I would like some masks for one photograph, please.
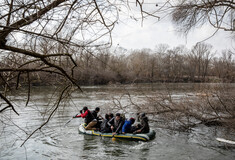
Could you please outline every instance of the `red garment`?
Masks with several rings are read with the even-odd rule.
[[[81,113],[80,115],[76,115],[76,117],[80,117],[85,118],[87,115],[89,111],[90,110],[86,110],[85,113]]]

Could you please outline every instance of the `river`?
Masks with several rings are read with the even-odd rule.
[[[235,141],[235,135],[229,129],[218,127],[208,127],[201,125],[194,128],[189,132],[180,132],[159,128],[157,122],[151,122],[149,126],[156,131],[156,136],[154,140],[147,142],[140,142],[120,140],[84,135],[78,133],[78,125],[82,123],[84,119],[73,119],[66,125],[64,124],[74,116],[85,104],[92,109],[98,106],[101,108],[101,114],[111,111],[109,106],[112,105],[115,98],[119,100],[123,104],[128,104],[128,98],[126,92],[131,95],[134,101],[140,101],[144,94],[153,95],[157,92],[164,92],[165,88],[162,84],[142,84],[140,85],[122,85],[100,86],[90,86],[82,87],[83,93],[77,91],[72,93],[70,98],[60,104],[59,108],[48,123],[34,134],[22,147],[20,147],[26,138],[47,119],[48,115],[53,109],[53,104],[56,100],[55,96],[57,93],[52,90],[53,87],[34,87],[31,92],[30,102],[27,107],[25,104],[27,93],[21,91],[16,93],[13,93],[11,97],[20,115],[18,117],[13,111],[6,111],[0,114],[0,160],[6,160],[13,159],[44,160],[57,159],[61,160],[74,159],[129,159],[152,160],[206,160],[210,159],[217,160],[228,160],[235,159],[235,149],[215,140],[216,137],[229,138]],[[206,84],[170,84],[175,98],[179,98],[183,95],[188,94],[195,94],[192,88],[203,89]],[[130,112],[126,117],[134,116],[134,113]],[[231,84],[232,88],[235,88],[234,84]],[[215,83],[210,86],[213,87]]]

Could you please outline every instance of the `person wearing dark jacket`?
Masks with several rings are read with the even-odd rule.
[[[121,130],[124,123],[124,121],[121,116],[120,113],[117,113],[115,117],[114,117],[110,120],[109,120],[108,124],[110,127],[112,131],[112,133],[113,135],[121,133]]]
[[[81,117],[85,119],[85,123],[88,125],[84,128],[87,130],[92,130],[93,128],[97,123],[97,121],[93,115],[88,109],[86,106],[79,112],[82,114],[74,116],[73,118],[77,118]]]
[[[150,129],[149,128],[148,119],[145,114],[146,113],[142,113],[142,115],[141,113],[139,117],[140,121],[140,126],[139,124],[138,129],[133,133],[148,133]]]
[[[133,129],[132,124],[134,124],[135,120],[134,118],[130,118],[130,120],[126,120],[122,128],[122,132],[123,134],[128,133],[133,133]]]
[[[109,120],[110,120],[114,117],[113,113],[109,113],[108,116],[109,116]]]
[[[112,126],[109,126],[108,122],[114,117],[113,113],[108,113],[110,114],[105,114],[105,120],[104,118],[100,126],[100,131],[103,133],[111,133],[112,132],[111,127]]]
[[[94,118],[98,120],[98,116],[97,116],[100,110],[99,106],[98,108],[97,106],[94,111],[90,112],[93,114]]]
[[[96,107],[95,110],[94,110],[91,112],[94,117],[97,121],[97,124],[95,126],[96,129],[100,128],[100,124],[101,122],[99,121],[101,120],[99,115],[98,117],[98,114],[100,110],[100,108],[98,107]]]
[[[111,131],[111,129],[109,125],[108,124],[108,123],[110,119],[110,118],[109,114],[105,114],[105,118],[101,124],[100,127],[100,131],[103,133],[110,133]]]

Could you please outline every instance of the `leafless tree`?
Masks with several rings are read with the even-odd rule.
[[[180,0],[172,1],[174,0],[170,0],[165,3],[165,7],[168,7],[168,10],[172,16],[173,21],[180,27],[180,30],[187,34],[190,30],[198,26],[205,25],[203,24],[209,23],[210,25],[218,30],[220,29],[226,31],[234,32],[235,30],[235,2],[232,0]]]
[[[202,78],[205,82],[205,77],[206,77],[208,73],[208,69],[210,61],[213,57],[213,53],[211,52],[212,46],[208,44],[204,43],[197,43],[192,49],[190,55],[189,53],[189,58],[192,63],[191,66],[195,69],[191,69],[194,70],[195,76],[196,76],[200,79]]]

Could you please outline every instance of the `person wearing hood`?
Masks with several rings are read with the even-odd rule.
[[[148,118],[146,117],[145,113],[143,113],[139,115],[140,122],[140,126],[139,124],[138,127],[137,126],[138,129],[133,133],[148,133],[150,129],[149,126],[148,122]]]

